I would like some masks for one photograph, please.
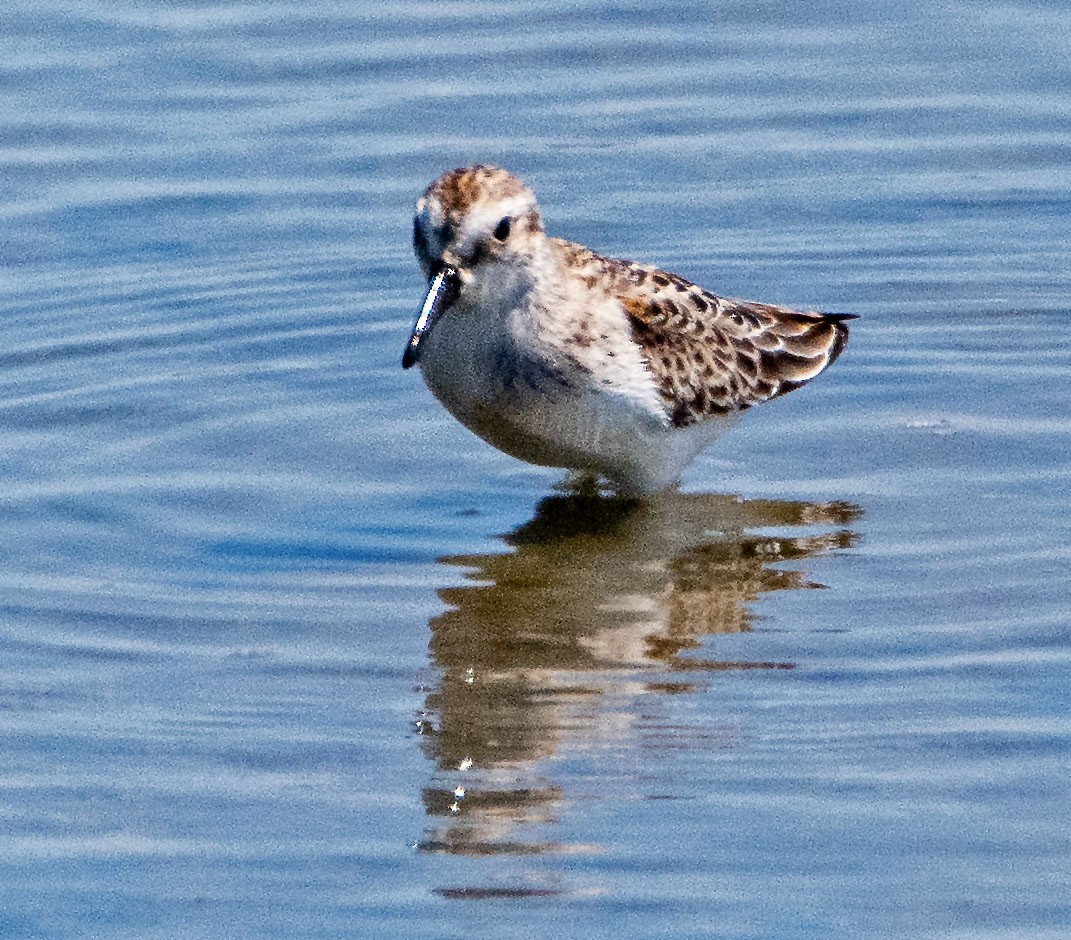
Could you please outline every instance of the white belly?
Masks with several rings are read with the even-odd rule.
[[[652,492],[672,485],[695,456],[735,422],[732,417],[710,420],[678,430],[651,409],[648,396],[622,392],[620,381],[608,387],[599,376],[566,361],[518,354],[503,333],[481,333],[465,328],[477,320],[450,312],[427,339],[419,364],[429,388],[459,422],[502,451],[533,464],[568,468],[602,474],[624,493]]]

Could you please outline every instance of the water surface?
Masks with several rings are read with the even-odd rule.
[[[1068,416],[1071,177],[1071,15],[1061,4],[680,4],[530,3],[103,4],[16,2],[0,29],[0,474],[0,935],[18,937],[1065,937],[1071,929],[1067,694],[1071,668],[1071,420]],[[639,504],[561,489],[560,474],[499,455],[456,425],[399,361],[422,285],[408,244],[412,200],[444,168],[496,160],[525,176],[541,199],[549,229],[609,253],[663,265],[723,294],[861,314],[844,357],[813,386],[756,410],[688,470],[680,491]]]

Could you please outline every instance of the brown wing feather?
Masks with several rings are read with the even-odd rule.
[[[589,253],[584,266],[597,269],[599,277],[618,297],[629,318],[634,339],[641,348],[674,425],[681,428],[715,415],[731,413],[794,390],[819,374],[839,356],[847,341],[848,329],[844,322],[855,316],[796,311],[765,304],[721,298],[676,275],[631,262],[609,259]]]

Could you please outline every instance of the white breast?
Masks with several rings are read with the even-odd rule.
[[[460,303],[445,314],[425,344],[420,363],[427,384],[439,400],[462,424],[502,451],[530,463],[589,471],[605,475],[626,492],[647,492],[671,486],[694,456],[734,422],[730,417],[676,430],[669,425],[662,401],[636,347],[622,329],[623,315],[615,322],[610,311],[585,311],[594,321],[600,342],[591,346],[569,345],[568,324],[556,319],[526,317],[522,307],[492,318],[485,304],[477,314],[470,305]]]

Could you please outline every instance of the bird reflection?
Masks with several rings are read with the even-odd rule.
[[[639,502],[580,491],[543,499],[534,518],[503,537],[507,552],[445,557],[440,563],[464,570],[464,584],[439,592],[451,609],[431,620],[431,654],[440,674],[417,724],[427,754],[438,767],[436,785],[424,790],[426,811],[440,822],[428,832],[422,848],[464,854],[522,854],[562,848],[516,840],[517,826],[550,821],[562,796],[556,785],[540,778],[540,763],[555,752],[565,735],[589,735],[600,720],[600,702],[634,694],[686,693],[721,669],[790,669],[793,663],[716,658],[717,635],[743,633],[753,625],[752,603],[766,592],[822,587],[809,580],[798,564],[813,556],[853,545],[858,537],[850,527],[862,511],[852,504],[740,499],[727,495],[670,493]]]

